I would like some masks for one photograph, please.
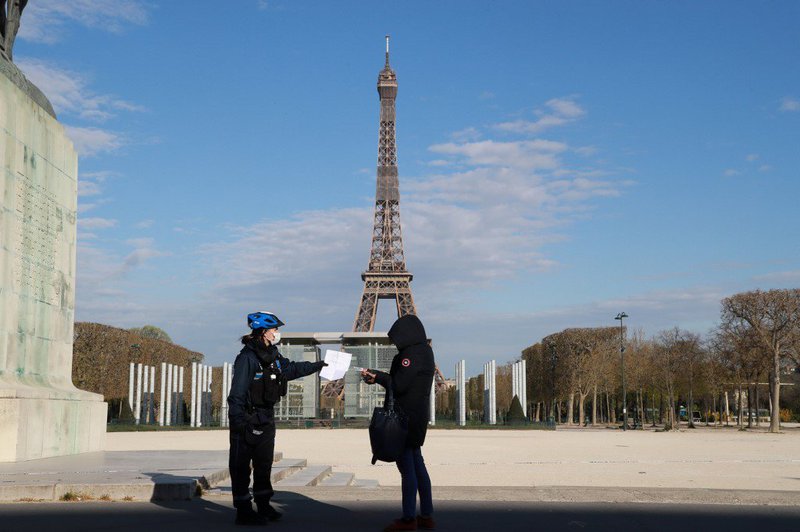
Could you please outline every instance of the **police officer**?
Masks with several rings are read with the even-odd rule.
[[[247,320],[251,333],[240,338],[243,346],[234,363],[234,371],[230,393],[227,399],[229,406],[230,443],[229,466],[232,485],[233,502],[237,512],[235,523],[239,525],[265,525],[267,520],[277,520],[283,515],[270,505],[270,500],[274,494],[270,479],[274,450],[275,433],[274,406],[287,392],[288,381],[303,377],[321,370],[326,364],[322,362],[292,362],[282,356],[276,347],[280,340],[278,328],[285,325],[275,314],[261,311],[249,314]],[[251,462],[253,473],[253,494],[257,507],[257,512],[253,510],[249,489]]]

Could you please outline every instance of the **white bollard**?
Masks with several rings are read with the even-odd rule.
[[[226,401],[228,393],[227,389],[228,381],[228,375],[229,367],[227,362],[224,362],[222,368],[222,392],[221,397],[220,420],[220,426],[227,426],[226,419],[227,421],[227,403]]]
[[[207,403],[208,415],[208,422],[210,426],[212,423],[213,406],[212,395],[213,367],[208,366],[208,399]]]
[[[516,396],[519,400],[524,414],[527,418],[527,405],[526,382],[526,360],[521,360],[513,364],[513,377],[512,394]]]
[[[512,366],[513,372],[512,395],[512,399],[514,395],[521,401],[521,397],[519,387],[519,365],[516,361]]]
[[[484,365],[484,423],[492,425],[496,425],[496,362],[493,360]]]
[[[466,371],[465,360],[462,360],[456,364],[456,373],[457,401],[456,400],[457,408],[457,422],[459,426],[466,426],[466,406],[465,383],[465,375]]]
[[[493,425],[497,425],[497,363],[493,359],[489,364],[489,369],[492,375],[491,386],[489,389],[489,400],[491,403],[491,410],[490,423]]]
[[[527,363],[524,359],[520,361],[520,387],[522,396],[521,401],[523,412],[527,419],[528,414],[527,410],[528,406],[527,397]]]
[[[135,364],[131,361],[129,371],[129,384],[128,405],[131,410],[132,415],[134,412],[134,384]]]
[[[165,422],[166,426],[171,426],[172,422],[172,381],[173,377],[172,373],[173,365],[168,363],[167,368],[166,395],[165,415],[166,419]]]
[[[184,395],[184,367],[180,366],[179,369],[178,394],[178,424],[185,424],[184,413],[185,400]]]
[[[173,379],[173,408],[174,412],[173,421],[174,425],[179,423],[180,410],[179,399],[180,388],[179,390],[179,381],[180,367],[175,364],[173,371],[174,378]]]
[[[207,366],[201,364],[201,392],[197,395],[199,395],[200,402],[198,411],[200,415],[200,426],[207,425],[206,410],[206,393],[208,378]]]
[[[166,375],[166,363],[162,362],[161,365],[160,390],[159,415],[159,426],[165,426],[165,412],[166,408],[165,397]]]
[[[149,389],[149,367],[144,365],[143,372],[143,393],[142,410],[141,421],[146,425],[149,421],[148,415],[149,411],[149,403],[148,401],[149,397],[148,393]]]
[[[198,375],[197,362],[192,362],[191,373],[191,395],[190,402],[191,400],[190,416],[190,426],[194,427],[198,425],[196,423],[197,417],[197,410],[196,403],[197,405],[198,379]]]
[[[155,413],[155,393],[154,395],[155,387],[155,366],[150,366],[150,381],[148,395],[149,393],[148,408],[149,423],[156,424]]]
[[[137,363],[136,374],[137,378],[136,387],[136,394],[134,399],[135,403],[134,414],[135,422],[137,425],[140,423],[141,407],[142,385],[142,373],[143,369],[141,363]]]

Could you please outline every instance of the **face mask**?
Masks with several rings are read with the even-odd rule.
[[[274,337],[272,341],[271,340],[271,345],[276,345],[280,342],[281,338],[281,335],[279,331],[277,331],[274,333]]]

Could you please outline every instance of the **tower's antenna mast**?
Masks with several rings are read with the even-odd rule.
[[[386,42],[386,67],[389,67],[389,43],[390,37],[388,34],[385,36]]]

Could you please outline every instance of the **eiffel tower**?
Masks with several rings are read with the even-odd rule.
[[[397,78],[389,63],[389,35],[386,39],[386,62],[378,77],[377,88],[381,102],[377,170],[377,184],[372,242],[368,268],[362,275],[364,290],[354,324],[354,332],[373,332],[379,299],[395,299],[398,317],[416,313],[410,283],[413,277],[406,269],[402,242],[399,207],[399,185],[395,131],[395,101],[397,93]]]

